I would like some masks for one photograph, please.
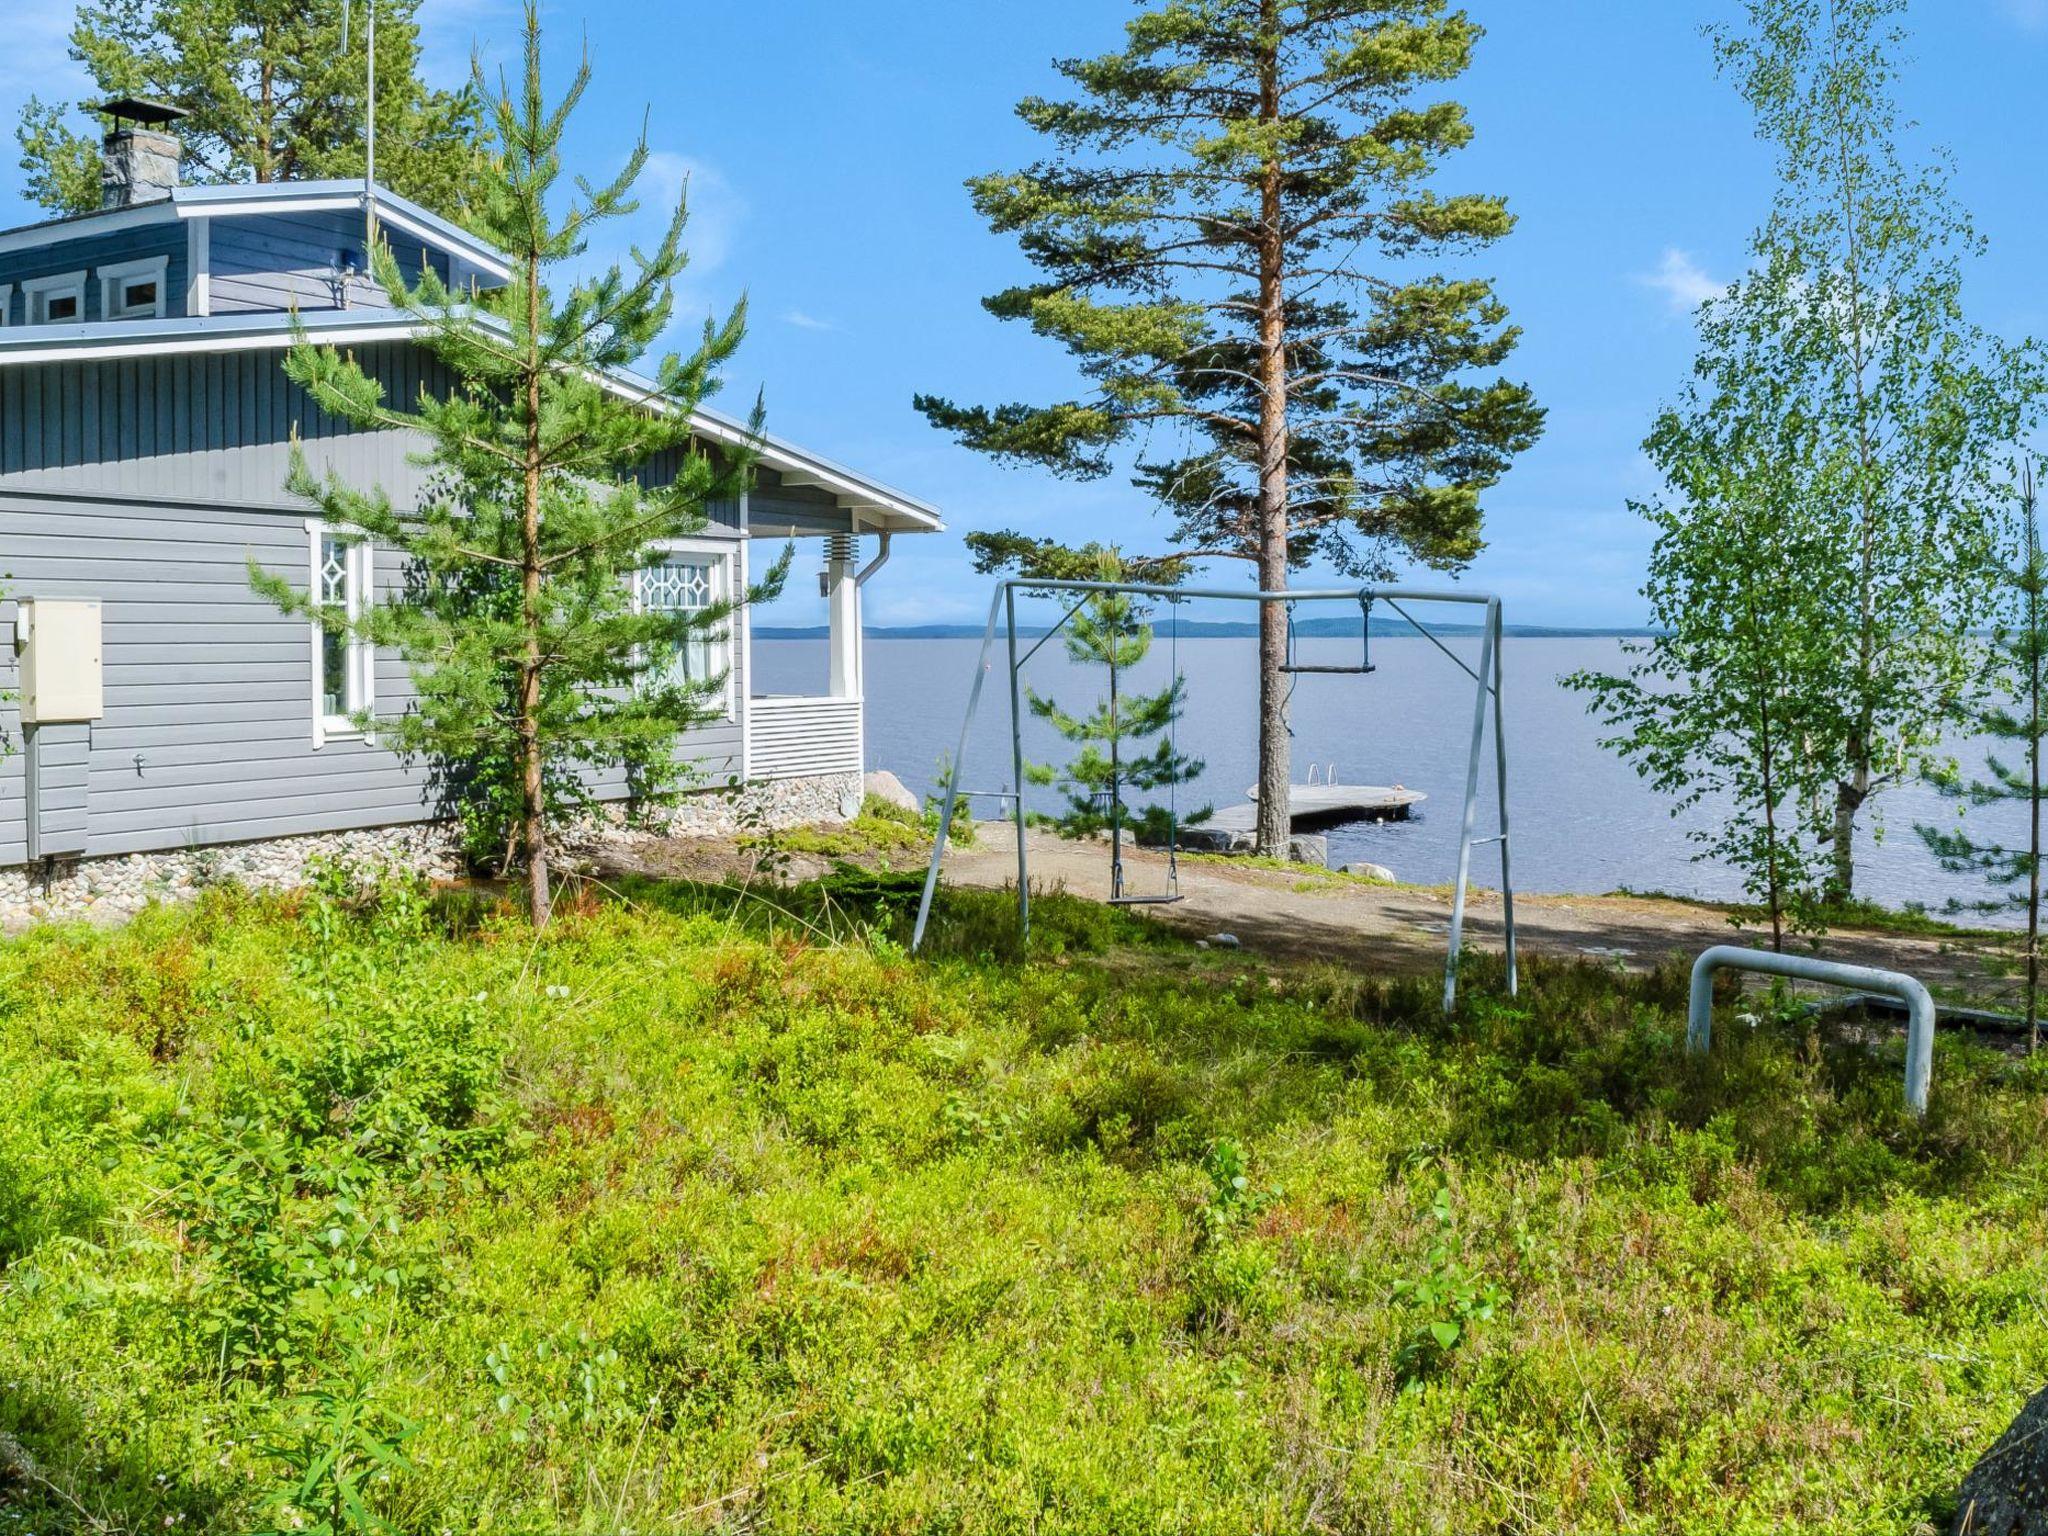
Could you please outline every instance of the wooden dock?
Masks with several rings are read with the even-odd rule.
[[[1291,825],[1296,831],[1359,821],[1406,820],[1415,806],[1428,798],[1425,793],[1400,786],[1372,786],[1317,783],[1291,786],[1289,804]],[[1255,786],[1247,791],[1248,803],[1218,809],[1202,825],[1224,832],[1248,832],[1256,829],[1257,795]]]

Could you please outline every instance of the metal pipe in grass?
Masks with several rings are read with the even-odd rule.
[[[1909,1016],[1905,1082],[1906,1107],[1916,1116],[1924,1116],[1929,1098],[1936,1006],[1923,983],[1904,973],[1819,959],[1730,946],[1714,946],[1699,955],[1691,972],[1687,1052],[1703,1055],[1711,1045],[1713,983],[1721,971],[1737,971],[1802,980],[1865,991],[1895,998],[1906,1006]]]

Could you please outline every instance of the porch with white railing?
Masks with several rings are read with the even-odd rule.
[[[845,535],[828,538],[821,584],[828,608],[828,692],[824,695],[757,694],[747,699],[746,734],[747,778],[755,781],[863,772],[865,765],[863,710],[860,682],[863,661],[859,589],[864,574],[856,566],[856,540]],[[883,562],[878,558],[865,574],[870,574]]]
[[[759,780],[861,772],[864,765],[862,703],[857,697],[756,696],[748,700],[749,778]]]

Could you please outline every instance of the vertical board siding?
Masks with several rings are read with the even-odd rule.
[[[382,488],[399,507],[417,506],[435,473],[412,459],[428,445],[422,434],[400,431],[362,431],[324,412],[284,374],[282,351],[249,351],[0,367],[0,488],[119,494],[160,500],[289,507],[285,485],[295,432],[315,473],[333,469],[351,486]],[[351,349],[393,404],[410,407],[425,391],[447,394],[453,381],[438,360],[410,342],[391,342]],[[684,457],[673,451],[649,462],[638,478],[650,488],[673,483]],[[739,532],[739,505],[728,499],[706,507],[708,531]]]
[[[84,323],[104,320],[98,276],[101,268],[161,255],[168,257],[164,311],[165,317],[184,317],[189,273],[188,241],[184,223],[174,218],[100,235],[66,240],[54,235],[49,244],[31,249],[0,253],[0,285],[12,285],[8,312],[0,320],[11,327],[25,323],[26,313],[21,284],[39,277],[85,271]]]
[[[427,474],[409,459],[424,443],[415,433],[359,431],[320,410],[282,371],[282,352],[262,351],[213,355],[189,354],[0,367],[0,487],[282,507],[291,503],[284,489],[295,431],[315,472],[331,467],[357,486],[381,486],[401,507],[418,503]],[[397,343],[359,349],[357,357],[394,398],[415,399],[424,371],[437,388],[445,383],[436,364],[424,370],[415,348]]]
[[[840,507],[832,494],[818,488],[784,486],[780,473],[764,467],[757,472],[756,482],[748,498],[748,529],[765,537],[817,535],[852,531],[851,513]]]

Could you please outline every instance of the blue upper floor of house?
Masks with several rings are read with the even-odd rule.
[[[318,181],[271,184],[166,188],[163,196],[0,233],[0,327],[55,326],[264,313],[386,309],[390,301],[366,268],[371,219],[409,276],[430,265],[444,282],[463,287],[496,287],[507,274],[502,256],[463,230],[381,187],[367,190],[362,182]]]
[[[273,313],[388,309],[390,301],[369,272],[366,250],[380,236],[412,277],[430,266],[444,282],[464,288],[497,286],[508,276],[503,255],[427,209],[363,180],[184,186],[180,142],[167,131],[183,113],[167,104],[129,99],[103,105],[112,123],[102,147],[102,207],[94,212],[0,232],[0,329],[58,327]]]

